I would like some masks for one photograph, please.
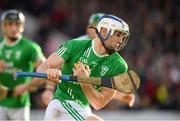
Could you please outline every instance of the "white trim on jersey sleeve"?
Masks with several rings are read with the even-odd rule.
[[[61,56],[66,52],[67,48],[66,49],[63,45],[57,52],[58,55]]]

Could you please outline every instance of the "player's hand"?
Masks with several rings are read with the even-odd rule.
[[[13,93],[13,96],[20,96],[24,94],[27,90],[27,85],[25,84],[21,84],[17,86],[16,86]]]
[[[117,91],[114,97],[113,98],[117,100],[125,103],[128,104],[129,107],[132,107],[134,105],[135,101],[135,95],[133,94],[127,94]]]
[[[128,104],[130,108],[131,107],[134,105],[135,101],[135,95],[133,94],[129,94],[129,100],[130,100]]]
[[[6,61],[0,60],[0,72],[2,72],[7,68],[7,64],[4,62]]]
[[[8,88],[0,84],[0,100],[2,100],[6,98],[8,93]]]
[[[82,79],[86,78],[90,76],[90,71],[89,66],[82,63],[83,62],[78,61],[78,62],[74,64],[73,73],[74,76],[78,76],[78,78]]]
[[[47,73],[47,79],[51,81],[56,83],[60,83],[59,77],[62,75],[60,70],[56,69],[48,69],[46,73]]]

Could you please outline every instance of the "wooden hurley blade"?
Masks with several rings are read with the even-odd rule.
[[[133,92],[137,91],[138,87],[139,89],[140,83],[140,79],[138,75],[133,71],[132,70],[128,72],[123,74],[118,75],[114,77],[113,78],[112,83],[112,87],[115,89],[127,94],[133,93]]]
[[[78,79],[78,82],[83,83],[87,83],[97,85],[101,85],[101,78],[95,77],[89,77],[91,78]]]
[[[124,93],[129,94],[135,92],[139,88],[140,84],[140,79],[138,75],[133,71],[131,70],[126,73],[118,75],[113,77],[103,78],[93,77],[81,79],[78,79],[78,82],[83,83],[87,83],[92,84],[99,85],[110,88],[117,90]]]

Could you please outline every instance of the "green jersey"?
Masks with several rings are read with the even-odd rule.
[[[65,60],[65,62],[61,68],[62,74],[71,75],[73,74],[73,70],[72,72],[73,67],[76,62],[80,61],[88,65],[91,71],[90,76],[93,77],[109,77],[117,75],[126,72],[128,67],[126,62],[124,60],[119,54],[115,52],[115,53],[111,55],[101,56],[103,55],[98,55],[94,49],[94,40],[88,40],[84,41],[75,39],[77,40],[71,40],[66,42],[58,49],[56,53]],[[90,105],[86,97],[81,88],[80,84],[77,82],[70,82],[62,81],[61,83],[57,85],[57,89],[54,95],[54,98],[62,101],[65,100],[71,100],[75,101],[81,105],[82,106],[86,106]],[[95,86],[93,87],[99,91],[100,91],[101,87]]]
[[[38,60],[40,60],[44,58],[44,57],[40,48],[37,44],[25,38],[22,38],[16,41],[15,45],[11,46],[6,45],[6,40],[2,38],[0,40],[0,60],[4,60],[6,63],[8,67],[3,71],[5,72],[0,72],[0,83],[5,86],[6,86],[10,89],[14,89],[17,85],[21,84],[26,83],[32,79],[28,77],[22,78],[18,78],[18,80],[14,80],[13,77],[13,72],[18,71],[33,71],[34,67],[34,63]],[[13,107],[17,107],[30,106],[30,104],[29,93],[27,92],[22,95],[23,96],[13,97],[8,97],[5,99],[0,101],[0,106]]]

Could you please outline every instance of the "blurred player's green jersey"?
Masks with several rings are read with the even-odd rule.
[[[27,83],[27,82],[31,80],[32,79],[27,77],[23,78],[17,78],[19,79],[15,81],[13,78],[13,72],[18,71],[33,71],[34,67],[34,63],[38,60],[42,60],[44,57],[40,48],[37,44],[25,38],[22,38],[18,40],[17,41],[13,46],[6,45],[6,40],[2,38],[0,40],[0,60],[4,60],[6,63],[8,67],[6,68],[4,72],[0,72],[0,83],[5,86],[6,86],[11,89],[13,89],[19,84]],[[27,92],[22,95],[23,96],[13,97],[9,97],[1,101],[0,102],[0,106],[11,107],[17,107],[30,106],[29,93]]]
[[[128,68],[127,64],[124,60],[119,54],[115,52],[114,54],[106,56],[99,55],[95,52],[94,47],[94,40],[84,40],[84,41],[75,39],[77,40],[71,40],[66,42],[55,52],[65,60],[65,62],[61,68],[62,74],[72,75],[73,74],[72,69],[75,63],[79,61],[80,61],[86,64],[90,67],[91,71],[90,76],[93,77],[106,77],[113,76],[126,72]],[[60,82],[62,83],[58,84],[57,89],[54,95],[54,99],[59,99],[60,101],[67,100],[71,100],[75,101],[81,105],[82,106],[86,106],[90,105],[86,97],[81,88],[80,84],[76,82],[68,82],[62,81]],[[95,86],[93,87],[98,91],[100,91],[101,87]]]

